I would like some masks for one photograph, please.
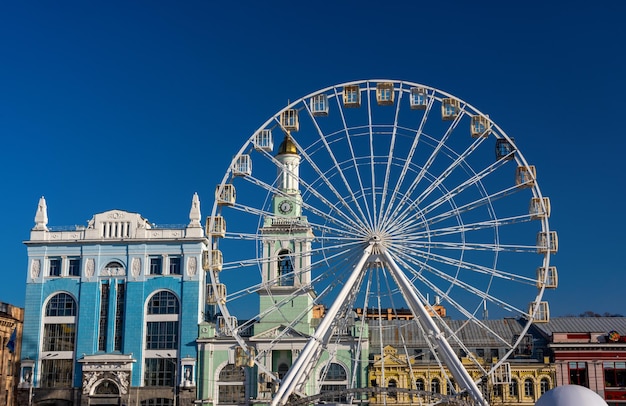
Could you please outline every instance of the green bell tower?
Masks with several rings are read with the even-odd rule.
[[[309,334],[313,331],[311,324],[312,310],[315,296],[310,286],[311,245],[314,235],[306,217],[302,215],[302,199],[299,188],[299,173],[300,157],[294,140],[288,131],[279,147],[276,159],[279,163],[277,178],[277,191],[272,198],[272,214],[267,216],[261,229],[263,252],[264,259],[262,285],[258,291],[260,298],[260,314],[265,315],[255,326],[255,335],[267,330],[299,320],[292,328],[302,333]]]

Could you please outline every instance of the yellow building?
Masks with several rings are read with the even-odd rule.
[[[461,348],[453,343],[452,348],[476,383],[482,380],[478,385],[490,405],[534,405],[541,395],[556,386],[555,369],[549,357],[548,341],[533,328],[524,334],[522,329],[523,321],[512,319],[483,320],[488,329],[470,328],[463,337],[465,347]],[[423,332],[414,320],[370,320],[370,365],[368,373],[369,386],[371,390],[370,405],[396,405],[435,404],[473,404],[471,399],[456,395],[459,389],[436,349],[429,347],[429,343],[423,336]],[[502,342],[515,342],[521,333],[525,335],[512,355],[485,379],[485,371],[490,371],[511,348]],[[458,331],[461,321],[445,319],[452,331]],[[495,340],[486,330],[496,332],[501,339]]]
[[[24,309],[0,302],[0,387],[2,391],[0,394],[0,406],[11,406],[16,405],[15,396],[15,391],[18,381],[17,377],[19,370],[19,366],[21,343],[23,317]]]
[[[380,389],[372,391],[370,405],[404,405],[427,404],[441,401],[445,404],[449,395],[449,404],[455,404],[459,397],[451,396],[460,389],[448,378],[450,374],[447,369],[441,369],[436,362],[425,362],[398,352],[398,350],[390,346],[386,346],[383,351],[383,355],[375,355],[369,371],[370,386]],[[510,375],[502,383],[496,383],[491,379],[481,385],[490,405],[533,405],[543,393],[554,387],[555,370],[547,357],[543,362],[533,362],[529,360],[522,362],[512,362],[505,364],[510,366]],[[462,358],[463,363],[472,377],[478,380],[483,376],[480,370],[467,358]],[[477,358],[487,368],[491,365],[483,359]]]

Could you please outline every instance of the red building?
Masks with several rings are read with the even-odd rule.
[[[551,351],[553,362],[556,368],[556,385],[576,384],[587,387],[602,396],[609,406],[626,406],[626,317],[563,317],[551,319],[549,323],[535,325],[549,342],[548,347]]]

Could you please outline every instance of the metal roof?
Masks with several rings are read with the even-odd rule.
[[[616,331],[621,335],[626,335],[626,317],[558,317],[556,318],[551,318],[548,323],[535,324],[535,327],[548,336],[554,333],[607,333],[611,331]]]
[[[521,333],[524,321],[510,318],[495,320],[481,320],[482,325],[464,320],[444,320],[447,327],[442,329],[447,337],[451,335],[449,329],[456,334],[461,341],[468,347],[502,347],[502,340],[495,338],[494,334],[507,342],[513,342],[513,338]],[[374,349],[380,346],[382,341],[383,346],[388,345],[399,347],[406,345],[410,347],[426,347],[427,345],[420,327],[414,320],[402,320],[380,321],[374,320],[369,322],[370,348]],[[454,348],[454,340],[450,340]]]

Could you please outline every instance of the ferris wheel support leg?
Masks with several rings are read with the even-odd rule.
[[[345,283],[339,294],[327,312],[313,335],[301,352],[292,367],[291,367],[282,381],[276,396],[272,399],[271,406],[277,406],[286,404],[290,396],[294,391],[297,384],[303,382],[309,375],[311,370],[315,365],[317,360],[312,359],[316,356],[319,356],[319,348],[327,343],[332,334],[332,327],[336,320],[337,316],[343,305],[350,295],[353,290],[363,271],[366,262],[371,254],[373,245],[371,244],[365,248],[362,256]]]
[[[456,381],[462,388],[466,389],[478,404],[485,406],[489,406],[482,393],[461,362],[457,357],[452,348],[436,324],[415,292],[414,287],[405,274],[398,266],[391,256],[385,249],[381,251],[390,269],[391,274],[398,285],[410,308],[415,315],[424,323],[427,334],[431,335],[437,343],[442,356],[446,365]]]

